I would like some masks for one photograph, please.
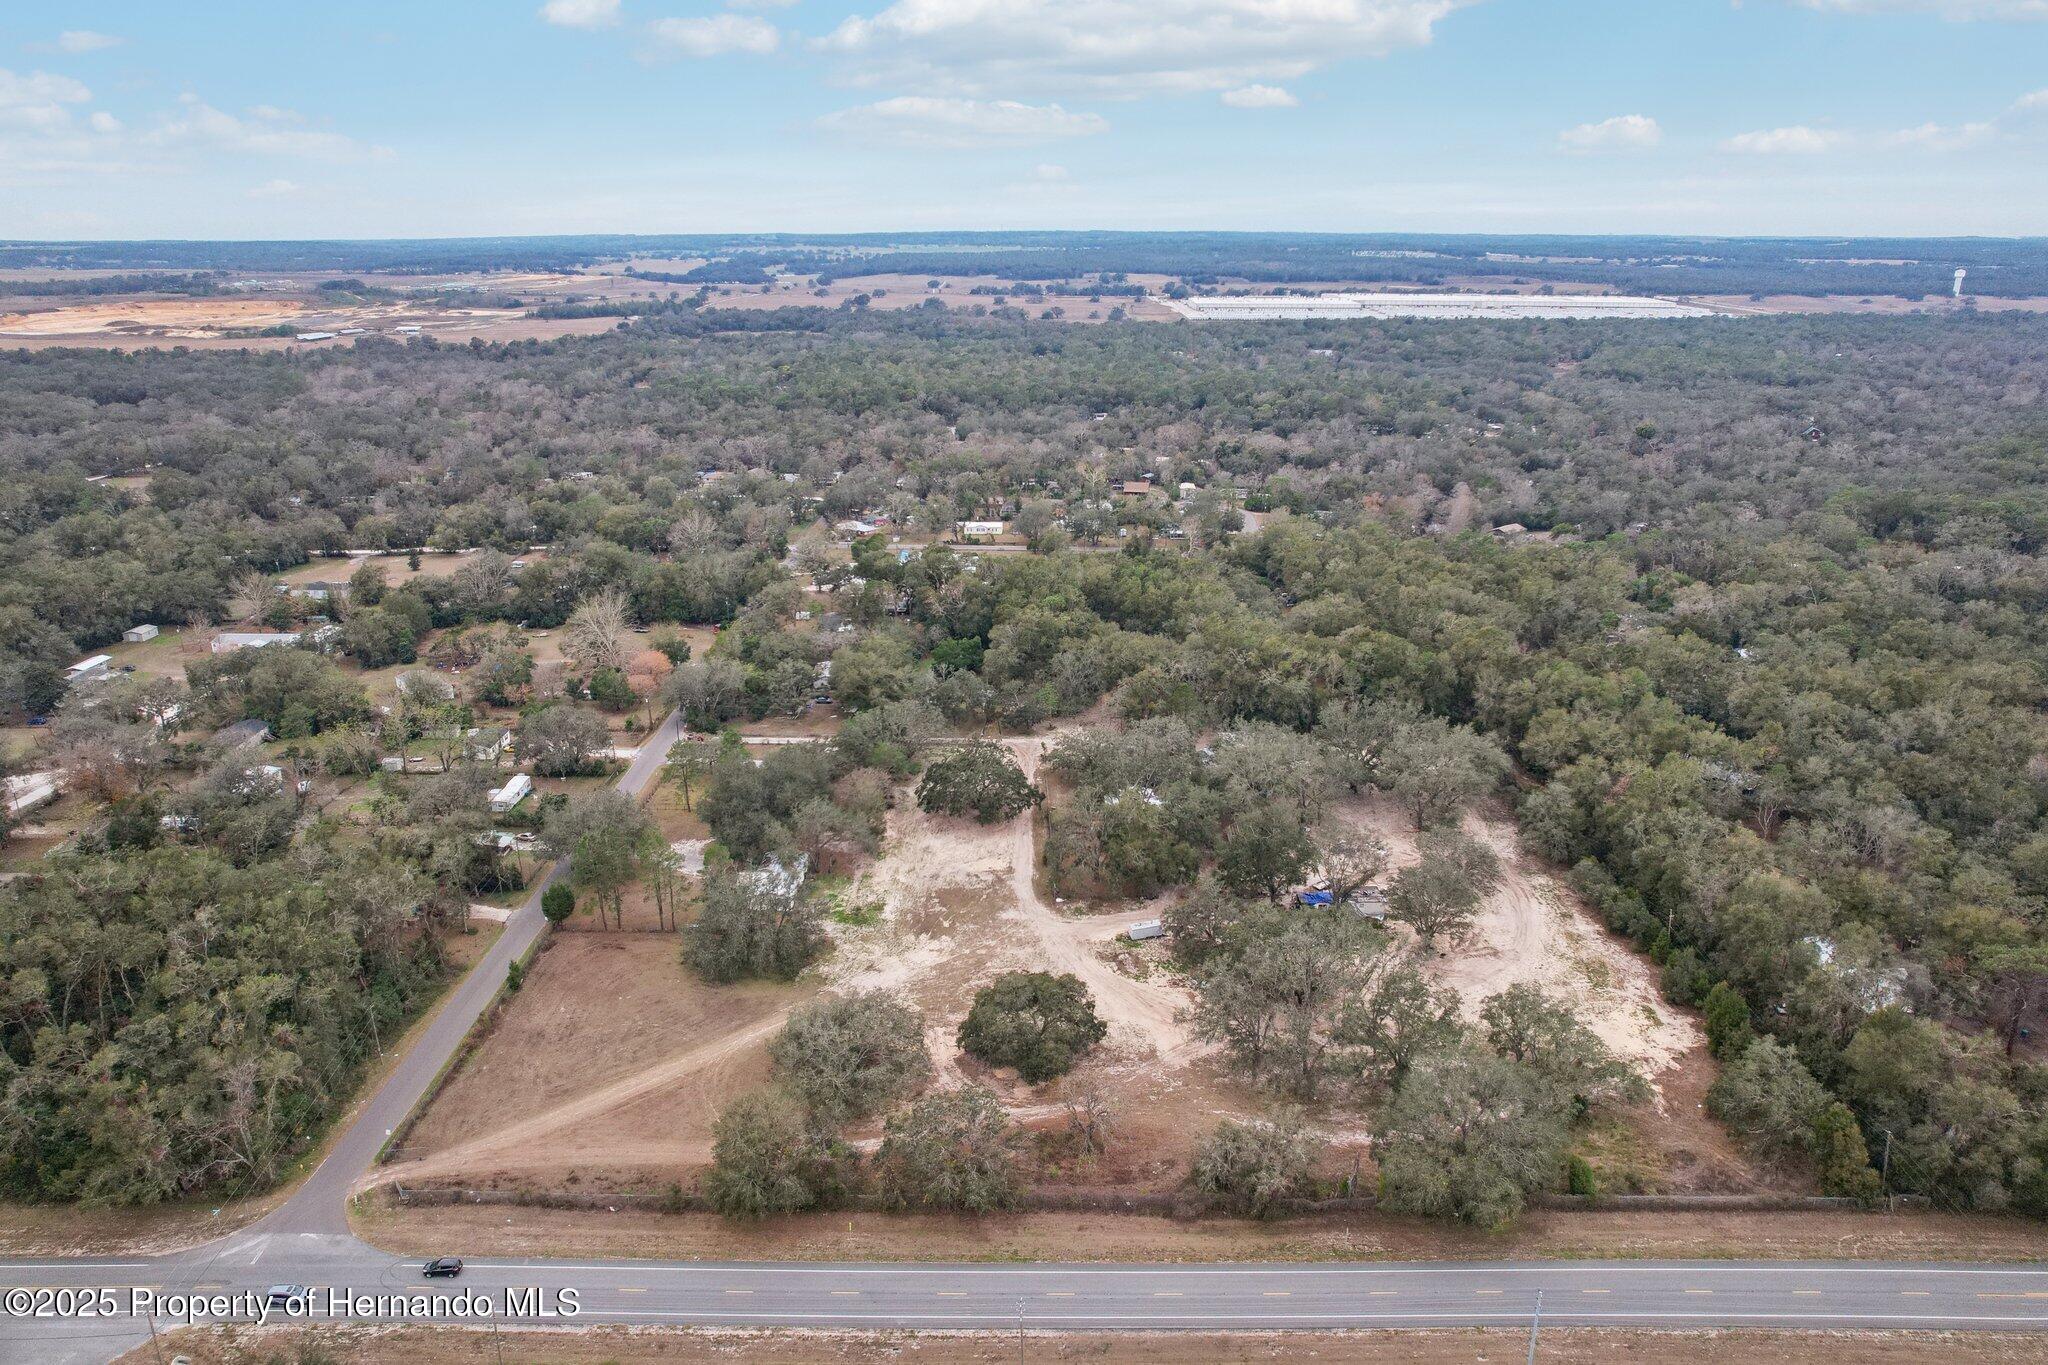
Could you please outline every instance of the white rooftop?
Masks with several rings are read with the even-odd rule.
[[[1674,300],[1643,296],[1602,295],[1434,294],[1366,291],[1299,295],[1259,295],[1197,298],[1163,301],[1183,317],[1194,320],[1291,320],[1365,318],[1432,318],[1455,319],[1514,318],[1676,318],[1718,316],[1715,310]]]

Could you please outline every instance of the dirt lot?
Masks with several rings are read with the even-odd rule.
[[[556,319],[537,318],[530,309],[440,309],[402,301],[339,309],[307,300],[266,297],[211,299],[135,299],[74,304],[0,315],[0,349],[89,348],[164,348],[277,350],[343,346],[355,340],[350,335],[319,342],[298,342],[294,336],[231,336],[232,331],[287,326],[303,332],[362,328],[365,335],[427,335],[443,341],[544,339],[609,332],[622,320],[612,317]],[[399,326],[418,328],[416,333],[397,333]]]
[[[847,965],[901,963],[907,970],[901,990],[926,1016],[928,1041],[943,1084],[972,1080],[991,1085],[1025,1126],[1052,1135],[1064,1129],[1063,1092],[1095,1089],[1117,1109],[1118,1139],[1104,1157],[1067,1165],[1056,1141],[1044,1144],[1038,1179],[1046,1184],[1159,1190],[1179,1184],[1197,1140],[1223,1117],[1250,1117],[1265,1111],[1267,1102],[1224,1073],[1215,1056],[1193,1040],[1180,1013],[1190,1002],[1188,992],[1163,971],[1136,976],[1118,969],[1119,934],[1149,912],[1144,907],[1076,918],[1046,898],[1037,884],[1037,831],[1030,813],[994,828],[921,814],[905,791],[893,815],[885,856],[858,875],[847,897],[850,903],[881,902],[888,908],[880,924],[845,934],[839,955]],[[1108,1038],[1058,1086],[1034,1087],[961,1056],[953,1039],[978,987],[1007,969],[1073,972],[1086,983],[1109,1030]],[[1007,741],[1027,773],[1035,772],[1047,741],[1034,738]],[[1331,1163],[1349,1168],[1349,1155],[1333,1149]]]
[[[1468,1018],[1476,1020],[1483,999],[1516,984],[1530,984],[1572,1001],[1582,1020],[1619,1055],[1637,1064],[1653,1081],[1703,1039],[1696,1024],[1662,1000],[1652,968],[1606,931],[1569,891],[1522,855],[1513,822],[1495,813],[1467,815],[1466,832],[1491,846],[1501,859],[1502,884],[1481,906],[1468,939],[1430,960],[1434,976],[1460,994]],[[1416,832],[1406,814],[1382,797],[1345,802],[1336,818],[1377,835],[1390,850],[1392,871],[1417,863]]]
[[[381,1174],[403,1181],[503,1187],[657,1189],[690,1179],[709,1156],[709,1126],[727,1100],[766,1079],[765,1047],[792,1005],[824,989],[893,989],[923,1011],[941,1084],[973,1079],[992,1084],[1026,1125],[1059,1129],[1065,1112],[1055,1093],[961,1059],[952,1038],[978,987],[1003,969],[1055,967],[1086,979],[1112,1029],[1107,1043],[1066,1081],[1114,1095],[1124,1135],[1110,1158],[1072,1165],[1048,1143],[1044,1179],[1086,1185],[1166,1189],[1179,1181],[1195,1140],[1221,1116],[1256,1114],[1263,1102],[1226,1077],[1176,1017],[1188,996],[1161,973],[1145,981],[1120,973],[1102,951],[1141,911],[1079,919],[1062,917],[1034,886],[1035,834],[1030,814],[994,829],[924,815],[900,792],[883,853],[840,892],[842,905],[882,904],[885,912],[869,925],[836,925],[833,956],[794,986],[707,987],[679,967],[674,935],[601,932],[575,924],[542,956],[503,1023],[426,1114],[402,1163]],[[693,838],[699,827],[665,795],[657,798],[657,818],[673,840]],[[1014,741],[1021,760],[1035,769],[1042,740]],[[650,918],[629,905],[628,926]],[[515,1123],[505,1100],[518,1095]]]
[[[1039,1132],[1037,1181],[1067,1187],[1165,1191],[1181,1182],[1196,1141],[1220,1119],[1260,1116],[1271,1102],[1228,1074],[1212,1051],[1191,1036],[1185,1017],[1192,997],[1159,953],[1124,943],[1121,931],[1159,910],[1142,904],[1094,915],[1052,901],[1036,882],[1038,825],[1029,813],[996,828],[923,815],[905,789],[898,794],[882,856],[861,868],[838,894],[842,905],[883,907],[871,924],[834,924],[835,952],[796,987],[707,988],[678,967],[673,936],[603,933],[575,921],[539,964],[501,1029],[429,1112],[408,1154],[419,1159],[386,1174],[411,1183],[652,1191],[691,1179],[708,1157],[709,1125],[729,1098],[766,1079],[765,1047],[794,1003],[827,989],[892,988],[923,1012],[939,1084],[988,1083],[1023,1125]],[[1474,1014],[1485,996],[1517,981],[1535,982],[1579,1002],[1591,1026],[1665,1088],[1658,1102],[1590,1131],[1584,1147],[1614,1190],[1749,1190],[1777,1187],[1745,1162],[1699,1108],[1713,1073],[1693,1023],[1658,1000],[1649,967],[1608,936],[1546,873],[1521,857],[1509,822],[1474,817],[1469,828],[1501,851],[1508,874],[1483,909],[1473,940],[1434,962]],[[953,1037],[977,989],[1002,970],[1050,968],[1081,977],[1110,1028],[1107,1040],[1058,1087],[1034,1087],[961,1056]],[[1105,1094],[1118,1111],[1119,1138],[1105,1157],[1074,1161],[1062,1145],[1065,1094],[1082,1089]],[[1363,1113],[1324,1108],[1313,1116],[1328,1142],[1325,1175],[1372,1174],[1364,1152],[1371,1136]],[[1397,866],[1415,860],[1414,833],[1386,802],[1357,801],[1342,814],[1388,841]],[[702,838],[701,826],[664,793],[655,813],[671,841]],[[1006,741],[1027,773],[1036,773],[1047,738]],[[520,1096],[519,1121],[506,1123],[505,1095]],[[633,902],[628,924],[653,924],[645,906]],[[848,1135],[860,1141],[879,1137],[874,1126]]]
[[[1757,1168],[1703,1112],[1704,1095],[1717,1073],[1696,1020],[1662,999],[1653,967],[1610,932],[1548,870],[1522,853],[1514,823],[1501,811],[1467,815],[1465,831],[1489,844],[1502,859],[1502,885],[1481,905],[1469,939],[1428,960],[1433,976],[1459,993],[1467,1018],[1475,1020],[1485,998],[1514,984],[1532,984],[1571,1002],[1582,1020],[1617,1054],[1637,1064],[1657,1092],[1651,1104],[1597,1121],[1579,1143],[1612,1188],[1662,1192],[1745,1192],[1797,1188],[1782,1174]],[[1405,814],[1381,797],[1346,801],[1337,818],[1378,835],[1389,848],[1393,870],[1417,862],[1416,833]]]
[[[313,311],[306,302],[279,298],[180,298],[176,299],[127,299],[108,302],[81,303],[0,315],[0,337],[29,338],[158,332],[168,336],[208,337],[228,328],[264,328],[277,325],[293,325]]]
[[[396,1208],[378,1204],[358,1211],[357,1232],[394,1253],[430,1254],[454,1244],[479,1257],[604,1255],[630,1258],[763,1260],[1212,1262],[1235,1261],[1756,1258],[1873,1260],[2048,1261],[2048,1227],[2022,1219],[1940,1214],[1532,1211],[1505,1232],[1486,1232],[1428,1219],[1367,1214],[1261,1223],[1227,1218],[1188,1220],[1113,1214],[1035,1213],[993,1218],[823,1213],[735,1225],[710,1214],[588,1213],[516,1207]]]
[[[810,995],[816,987],[750,983],[727,987],[707,986],[680,966],[678,938],[668,933],[571,931],[555,935],[529,972],[525,987],[489,1038],[428,1109],[407,1145],[403,1160],[378,1173],[408,1183],[459,1175],[464,1184],[496,1186],[511,1172],[545,1172],[547,1185],[615,1181],[625,1169],[638,1189],[682,1176],[707,1159],[710,1124],[725,1103],[766,1076],[763,1048],[792,1004]]]
[[[235,1365],[292,1358],[310,1348],[363,1365],[467,1365],[501,1361],[689,1365],[704,1362],[910,1361],[944,1365],[1031,1360],[1122,1361],[1140,1365],[1313,1359],[1367,1365],[1466,1365],[1519,1359],[1528,1335],[1520,1330],[1458,1329],[1338,1333],[1033,1333],[1023,1350],[1014,1334],[597,1328],[579,1331],[497,1333],[485,1328],[237,1328],[190,1328],[166,1335],[161,1346],[201,1365]],[[1945,1334],[1625,1331],[1551,1328],[1541,1335],[1541,1356],[1550,1365],[1584,1365],[1589,1362],[1685,1362],[1689,1365],[1774,1365],[1821,1361],[1837,1365],[1908,1365],[1932,1358],[1978,1365],[2039,1360],[2048,1349],[2048,1336],[1983,1333]],[[154,1365],[159,1357],[143,1346],[121,1358],[125,1365]]]

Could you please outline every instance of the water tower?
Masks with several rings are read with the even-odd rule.
[[[1961,268],[1955,269],[1952,290],[1952,298],[1961,299],[1964,281],[1968,270]]]

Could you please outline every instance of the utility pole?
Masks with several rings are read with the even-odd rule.
[[[1024,1324],[1026,1301],[1021,1294],[1017,1300],[1017,1333],[1018,1359],[1021,1365],[1026,1361],[1025,1349]]]
[[[1535,1365],[1540,1324],[1542,1301],[1542,1292],[1539,1288],[1536,1298],[1532,1319],[1532,1323],[1527,1355],[1527,1365]]]

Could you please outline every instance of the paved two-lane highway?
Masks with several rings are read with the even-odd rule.
[[[455,1281],[423,1281],[418,1260],[389,1256],[342,1235],[260,1234],[158,1261],[54,1262],[1,1266],[11,1285],[45,1289],[113,1287],[125,1307],[131,1286],[146,1286],[159,1295],[256,1293],[280,1281],[312,1287],[311,1320],[493,1322],[508,1327],[568,1322],[629,1325],[1070,1330],[1319,1330],[1526,1325],[1541,1302],[1543,1321],[1557,1325],[2048,1331],[2048,1269],[1941,1264],[1673,1262],[1192,1266],[748,1264],[587,1260],[476,1261]],[[148,1323],[123,1316],[97,1323],[10,1319],[0,1329],[0,1357],[10,1361],[96,1360],[147,1337]],[[464,1305],[414,1306],[465,1291],[475,1297]],[[329,1306],[329,1290],[350,1302]]]
[[[312,1320],[664,1325],[1077,1330],[1312,1330],[1526,1324],[1540,1308],[1544,1321],[1570,1326],[2048,1330],[2048,1269],[1944,1264],[1580,1262],[1194,1266],[1070,1265],[735,1264],[593,1260],[473,1261],[459,1281],[424,1281],[418,1261],[378,1251],[348,1234],[345,1201],[370,1171],[387,1137],[419,1103],[499,988],[510,960],[524,953],[543,929],[540,884],[514,915],[489,953],[453,991],[392,1071],[352,1116],[317,1169],[279,1208],[239,1234],[161,1258],[0,1261],[0,1362],[101,1362],[186,1319],[165,1310],[169,1296],[254,1296],[280,1282],[312,1288]],[[680,725],[672,715],[638,752],[618,785],[636,796],[653,780]],[[139,1295],[154,1296],[154,1318],[133,1315]],[[233,1302],[203,1321],[250,1316]]]

